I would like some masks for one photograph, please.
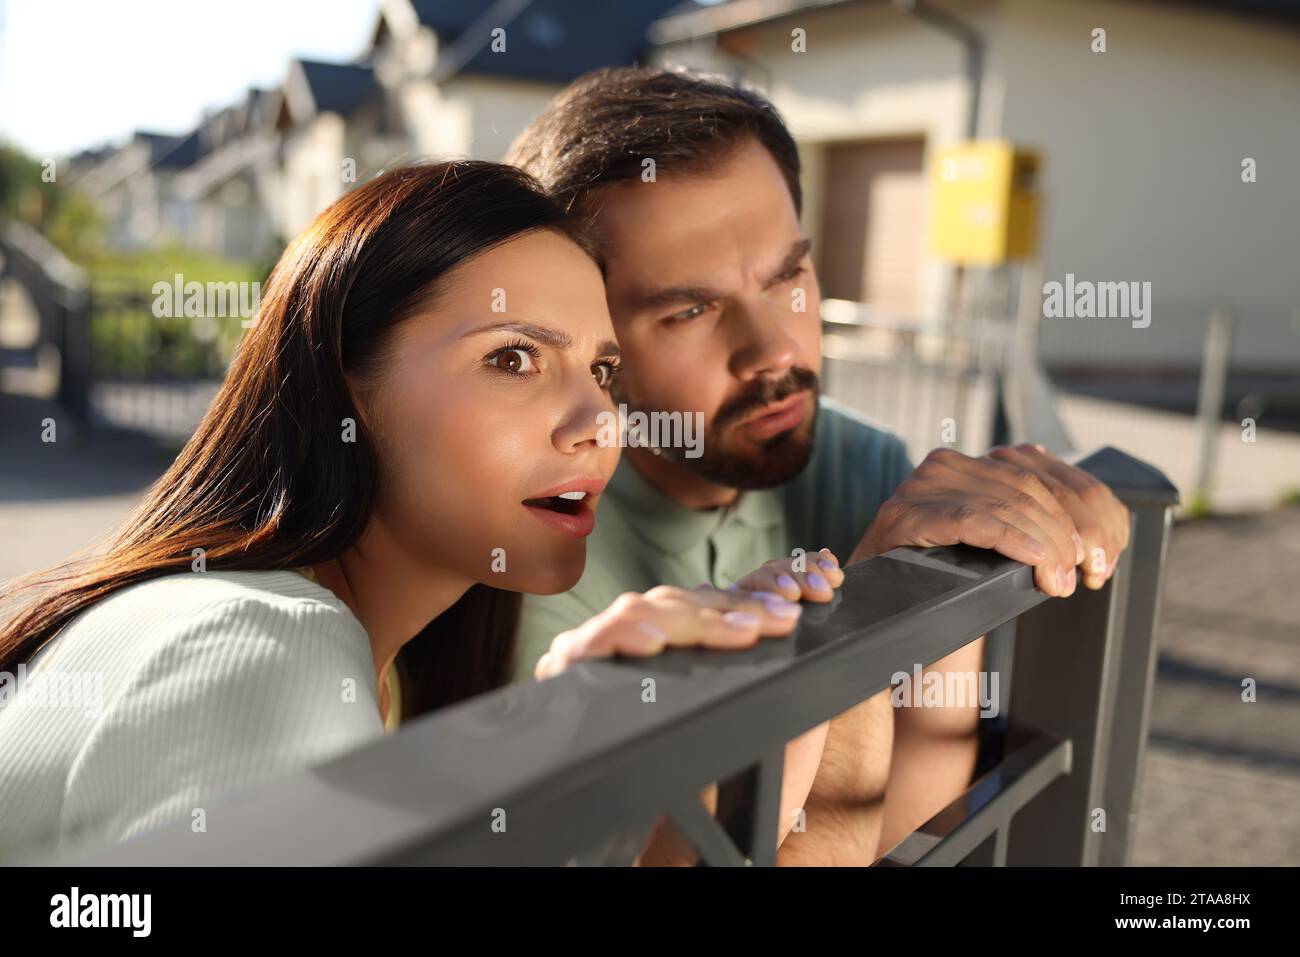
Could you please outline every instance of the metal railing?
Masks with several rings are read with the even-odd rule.
[[[26,290],[39,319],[38,346],[54,346],[58,356],[58,400],[75,420],[84,424],[90,420],[91,349],[87,335],[89,310],[89,280],[84,270],[72,263],[40,233],[24,223],[12,221],[0,225],[0,256],[4,277],[14,279]]]
[[[1154,669],[1156,616],[1173,489],[1160,473],[1109,448],[1080,464],[1113,488],[1133,512],[1132,542],[1108,585],[1053,601],[1033,588],[1031,569],[992,553],[967,548],[899,549],[846,568],[845,584],[832,604],[807,607],[794,636],[737,652],[675,649],[655,658],[586,661],[545,682],[516,684],[417,720],[379,741],[273,784],[234,796],[219,809],[220,839],[177,824],[105,851],[64,854],[62,861],[110,865],[179,864],[631,864],[660,813],[668,815],[707,865],[775,864],[778,803],[785,743],[889,686],[895,674],[935,661],[1008,621],[1016,627],[1007,745],[1000,761],[948,807],[882,858],[881,865],[986,864],[1118,864],[1127,861]],[[714,780],[720,782],[717,818],[706,813],[697,795]]]
[[[822,301],[823,392],[861,413],[884,423],[904,441],[914,461],[941,444],[976,455],[1004,438],[1000,431],[1000,376],[1013,324],[1004,319],[953,321],[926,320],[882,313],[864,304],[834,299]]]
[[[11,221],[0,228],[0,256],[4,278],[15,278],[29,296],[40,322],[37,348],[54,347],[58,357],[58,401],[80,427],[110,426],[138,430],[180,444],[193,432],[224,377],[227,355],[216,320],[171,319],[154,316],[154,295],[141,289],[138,280],[93,288],[86,271],[68,261],[44,236],[24,224]]]

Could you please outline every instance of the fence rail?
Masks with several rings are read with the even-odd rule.
[[[518,684],[424,717],[382,740],[271,785],[234,797],[220,809],[220,840],[178,824],[105,851],[68,852],[60,860],[105,865],[230,864],[492,864],[631,863],[657,816],[666,812],[708,865],[775,864],[778,800],[785,743],[890,685],[894,675],[939,659],[1003,623],[1017,622],[1008,747],[1000,762],[947,808],[883,858],[881,865],[1121,863],[1126,859],[1154,665],[1155,616],[1173,490],[1161,474],[1109,448],[1080,463],[1111,486],[1133,510],[1134,542],[1105,589],[1050,601],[1033,587],[1031,569],[992,553],[966,548],[900,549],[847,568],[845,584],[832,604],[807,608],[794,636],[738,652],[676,649],[654,659],[587,661],[545,682]],[[720,782],[717,819],[704,812],[697,795],[710,781]],[[1108,828],[1098,832],[1096,809],[1107,811]],[[648,678],[654,681],[655,702],[642,700]]]

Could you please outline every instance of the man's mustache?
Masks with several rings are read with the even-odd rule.
[[[809,369],[795,367],[780,379],[763,378],[756,380],[740,394],[724,402],[714,415],[711,428],[716,430],[742,418],[768,405],[782,401],[799,392],[810,391],[815,395],[819,394],[819,376]]]

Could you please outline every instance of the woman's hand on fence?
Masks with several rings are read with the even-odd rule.
[[[657,655],[670,646],[695,646],[723,649],[738,649],[752,646],[762,637],[784,637],[793,631],[801,611],[800,605],[776,595],[757,595],[744,591],[722,591],[707,585],[692,589],[661,585],[644,593],[624,593],[605,610],[577,628],[559,634],[535,667],[535,677],[540,680],[560,673],[579,660],[620,655],[643,657]]]
[[[793,557],[770,560],[732,585],[729,590],[746,592],[763,597],[774,597],[797,601],[828,602],[845,579],[837,557],[826,547],[818,552],[802,552]]]

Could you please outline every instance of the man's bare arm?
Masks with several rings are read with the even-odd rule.
[[[825,866],[832,865],[865,866],[873,861],[881,830],[893,737],[893,712],[886,689],[831,720],[818,770],[804,808],[805,831],[791,831],[778,850],[778,866]]]
[[[945,702],[939,707],[894,707],[894,751],[890,769],[878,855],[886,853],[964,791],[969,783],[978,759],[980,707],[977,700],[956,708]],[[932,672],[943,678],[945,673],[978,674],[982,666],[984,638],[980,638],[922,670],[922,681]],[[912,688],[914,704],[922,689]],[[945,678],[944,688],[953,687]]]

